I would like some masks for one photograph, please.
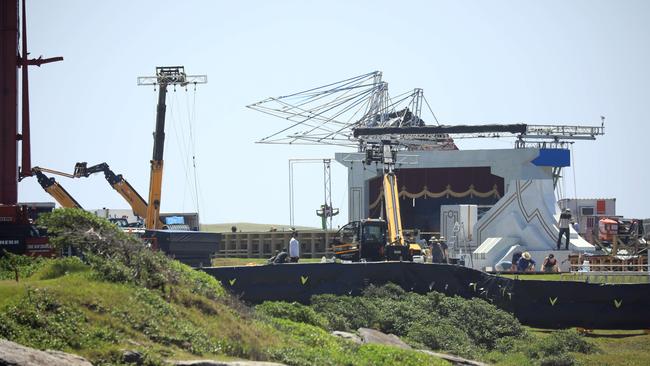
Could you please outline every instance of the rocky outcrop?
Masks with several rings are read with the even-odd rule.
[[[79,356],[58,351],[48,350],[42,351],[28,347],[6,340],[0,339],[0,366],[93,366],[90,362]]]
[[[400,339],[398,336],[391,334],[386,334],[376,330],[368,328],[359,328],[358,331],[359,334],[364,343],[372,343],[385,345],[392,346],[404,349],[411,349],[411,347]]]
[[[357,335],[352,333],[341,331],[333,331],[331,334],[340,338],[342,338],[353,342],[354,343],[358,344],[362,344],[363,342],[361,338]]]

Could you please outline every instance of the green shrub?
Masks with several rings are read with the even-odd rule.
[[[118,283],[131,283],[151,289],[159,289],[163,291],[171,286],[180,286],[211,299],[225,296],[225,291],[218,281],[206,273],[194,270],[187,266],[169,258],[159,251],[153,251],[141,240],[120,230],[117,226],[104,219],[80,209],[58,209],[39,217],[39,224],[47,226],[51,242],[58,248],[72,247],[86,260],[100,279]]]
[[[46,263],[47,259],[39,257],[33,257],[13,254],[8,252],[4,253],[0,253],[0,276],[0,280],[14,280],[16,271],[17,269],[19,279],[24,279],[29,277],[37,271]]]
[[[292,303],[268,301],[256,306],[256,310],[260,313],[271,317],[287,319],[297,322],[304,323],[327,329],[329,325],[326,318],[321,315],[316,313],[313,309],[295,302]]]
[[[67,257],[65,258],[58,258],[47,261],[34,275],[35,279],[45,280],[57,278],[61,277],[67,274],[85,271],[89,269],[88,265],[84,264],[78,257]]]
[[[362,297],[338,296],[328,294],[311,296],[311,305],[316,312],[323,315],[328,321],[330,326],[329,330],[355,331],[361,327],[366,327],[373,328],[378,326],[378,314],[379,310],[373,301]]]
[[[14,305],[7,306],[0,314],[0,338],[6,338],[21,344],[41,349],[61,349],[70,348],[74,349],[91,348],[100,343],[116,343],[118,338],[115,332],[99,326],[92,326],[81,311],[60,301],[48,291],[40,289],[28,289],[27,293]]]
[[[407,292],[398,285],[393,283],[388,283],[382,286],[377,286],[372,284],[366,288],[363,292],[363,296],[367,298],[372,298],[387,299],[398,300],[407,295]]]
[[[322,314],[329,321],[329,329],[354,331],[360,327],[372,328],[406,338],[413,344],[420,344],[435,350],[443,350],[457,354],[471,357],[485,351],[491,350],[498,346],[504,349],[512,346],[501,339],[512,339],[525,336],[526,332],[519,322],[510,314],[480,299],[465,299],[458,297],[451,297],[435,292],[424,295],[407,292],[393,283],[382,286],[369,286],[360,297],[325,295],[312,296],[312,307],[318,314]]]
[[[437,311],[440,316],[449,320],[456,328],[465,332],[475,344],[482,348],[490,350],[494,348],[498,340],[504,337],[516,337],[521,336],[525,333],[524,329],[516,318],[510,314],[478,298],[469,299],[465,299],[458,297],[446,297],[439,303]]]
[[[407,340],[413,344],[420,344],[432,350],[441,350],[465,357],[471,358],[476,356],[479,352],[467,334],[456,327],[446,320],[442,320],[433,324],[414,324],[409,330],[407,334]]]
[[[362,365],[377,366],[384,365],[388,366],[397,365],[430,365],[434,366],[449,365],[446,361],[415,351],[406,350],[398,348],[375,344],[364,344],[358,348],[357,355],[358,361],[354,364]]]
[[[528,356],[537,359],[551,359],[556,356],[567,354],[572,352],[588,354],[598,352],[598,347],[576,331],[571,329],[555,331],[548,336],[543,338],[538,341],[531,344],[525,350]]]

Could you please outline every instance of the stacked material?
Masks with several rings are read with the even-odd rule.
[[[210,266],[212,255],[217,252],[221,234],[216,233],[192,231],[160,230],[146,230],[144,237],[150,238],[161,251],[185,264],[195,267]]]

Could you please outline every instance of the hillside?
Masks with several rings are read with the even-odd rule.
[[[84,252],[85,261],[75,257],[49,260],[36,260],[19,256],[6,256],[0,260],[0,337],[35,348],[62,350],[84,356],[95,364],[123,364],[122,350],[134,350],[144,354],[147,365],[163,364],[165,360],[210,359],[230,359],[273,360],[292,365],[337,364],[362,365],[420,364],[443,365],[447,362],[424,354],[379,345],[357,345],[330,335],[325,329],[311,325],[259,315],[254,310],[225,293],[220,283],[209,276],[149,250],[139,241],[127,236],[109,223],[81,211],[73,210],[58,210],[44,220],[57,246],[70,244]],[[19,282],[14,281],[15,269],[19,274]]]

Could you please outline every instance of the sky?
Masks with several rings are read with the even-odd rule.
[[[198,207],[202,223],[247,222],[289,224],[289,158],[333,158],[335,152],[354,150],[325,146],[256,145],[258,140],[287,126],[284,121],[244,107],[267,97],[284,95],[381,69],[393,95],[421,87],[441,124],[525,123],[534,124],[600,125],[600,116],[606,116],[605,135],[594,141],[577,141],[573,146],[573,166],[565,171],[564,190],[566,197],[616,198],[618,215],[641,218],[650,217],[650,174],[647,167],[650,106],[650,1],[263,1],[138,1],[30,0],[27,5],[29,51],[32,57],[63,56],[65,61],[30,69],[30,93],[33,165],[71,172],[76,162],[108,163],[116,173],[121,173],[143,196],[147,197],[157,95],[152,87],[137,86],[136,77],[154,75],[156,66],[183,65],[188,74],[207,74],[208,84],[168,92],[162,212],[197,211],[191,190],[199,186]],[[323,201],[322,164],[301,164],[294,169],[295,225],[321,226],[315,211]],[[86,209],[128,207],[125,201],[98,175],[85,179],[56,178]],[[347,223],[347,171],[337,163],[332,164],[332,199],[342,213],[334,219],[334,226]],[[19,201],[53,201],[32,178],[19,184]],[[460,149],[509,148],[513,143],[506,140],[459,140]]]

